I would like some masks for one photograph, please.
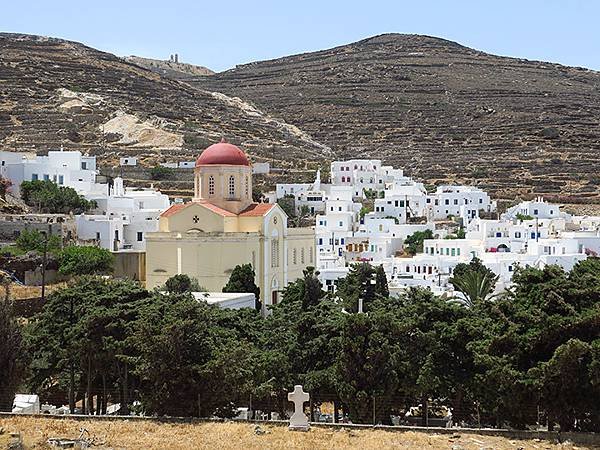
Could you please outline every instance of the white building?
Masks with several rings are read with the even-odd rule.
[[[496,202],[491,200],[488,194],[484,191],[478,188],[470,186],[463,186],[445,185],[438,187],[435,193],[428,195],[426,202],[426,211],[427,217],[431,220],[436,220],[445,219],[451,216],[461,218],[464,224],[470,222],[473,218],[478,217],[479,211],[492,212],[496,210]]]
[[[160,213],[167,209],[170,205],[168,196],[152,189],[143,190],[125,189],[122,178],[115,178],[113,186],[108,193],[102,194],[86,195],[87,200],[96,201],[97,207],[91,214],[81,214],[76,219],[78,239],[82,241],[93,241],[102,247],[113,251],[126,250],[144,250],[146,233],[158,230],[158,221]]]
[[[136,157],[121,157],[120,160],[120,166],[137,166],[137,162],[138,162]]]
[[[106,185],[96,184],[96,177],[97,173],[96,166],[96,158],[92,156],[84,156],[78,151],[64,151],[49,151],[47,156],[38,156],[28,153],[20,153],[0,151],[0,175],[11,180],[13,184],[13,193],[18,196],[20,184],[24,181],[51,180],[61,186],[67,186],[72,188],[83,195],[106,190]]]

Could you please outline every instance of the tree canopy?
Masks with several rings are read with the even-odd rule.
[[[111,272],[114,264],[114,257],[110,251],[103,248],[92,246],[69,246],[64,248],[59,257],[59,273],[66,275],[92,275],[105,274]]]
[[[73,188],[65,186],[60,186],[54,182],[49,180],[35,180],[31,181],[22,181],[20,188],[21,199],[28,205],[37,208],[40,212],[51,213],[68,213],[70,212],[81,213],[95,207],[94,203],[87,200],[77,193]]]

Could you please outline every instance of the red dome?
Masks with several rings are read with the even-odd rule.
[[[249,166],[250,164],[245,153],[238,147],[224,141],[221,141],[206,148],[198,158],[195,165],[196,167],[206,165],[238,165]]]

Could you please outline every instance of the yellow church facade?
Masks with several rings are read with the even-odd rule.
[[[262,306],[278,303],[282,289],[290,282],[302,277],[303,268],[316,265],[315,234],[312,228],[288,228],[286,215],[279,205],[252,202],[252,191],[251,167],[245,154],[237,147],[225,142],[208,147],[197,160],[195,171],[195,194],[191,203],[175,204],[161,214],[159,221],[159,231],[146,234],[146,281],[148,289],[161,286],[173,275],[185,274],[198,279],[200,285],[210,291],[222,291],[235,265],[251,263],[256,276],[255,282],[260,288]]]

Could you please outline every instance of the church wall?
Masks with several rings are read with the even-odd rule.
[[[299,278],[303,277],[303,270],[308,266],[317,267],[316,259],[315,234],[314,229],[308,228],[292,228],[288,229],[287,244],[287,253],[288,273],[287,271],[288,283],[292,282]]]
[[[184,235],[178,239],[176,233],[170,233],[166,236],[156,232],[147,242],[148,249],[147,270],[147,287],[152,288],[162,285],[170,277],[178,273],[183,273],[198,279],[200,285],[210,291],[220,291],[228,281],[232,270],[237,265],[255,262],[255,266],[259,268],[261,261],[260,235],[256,234],[229,233],[225,235],[208,233],[200,235]]]

